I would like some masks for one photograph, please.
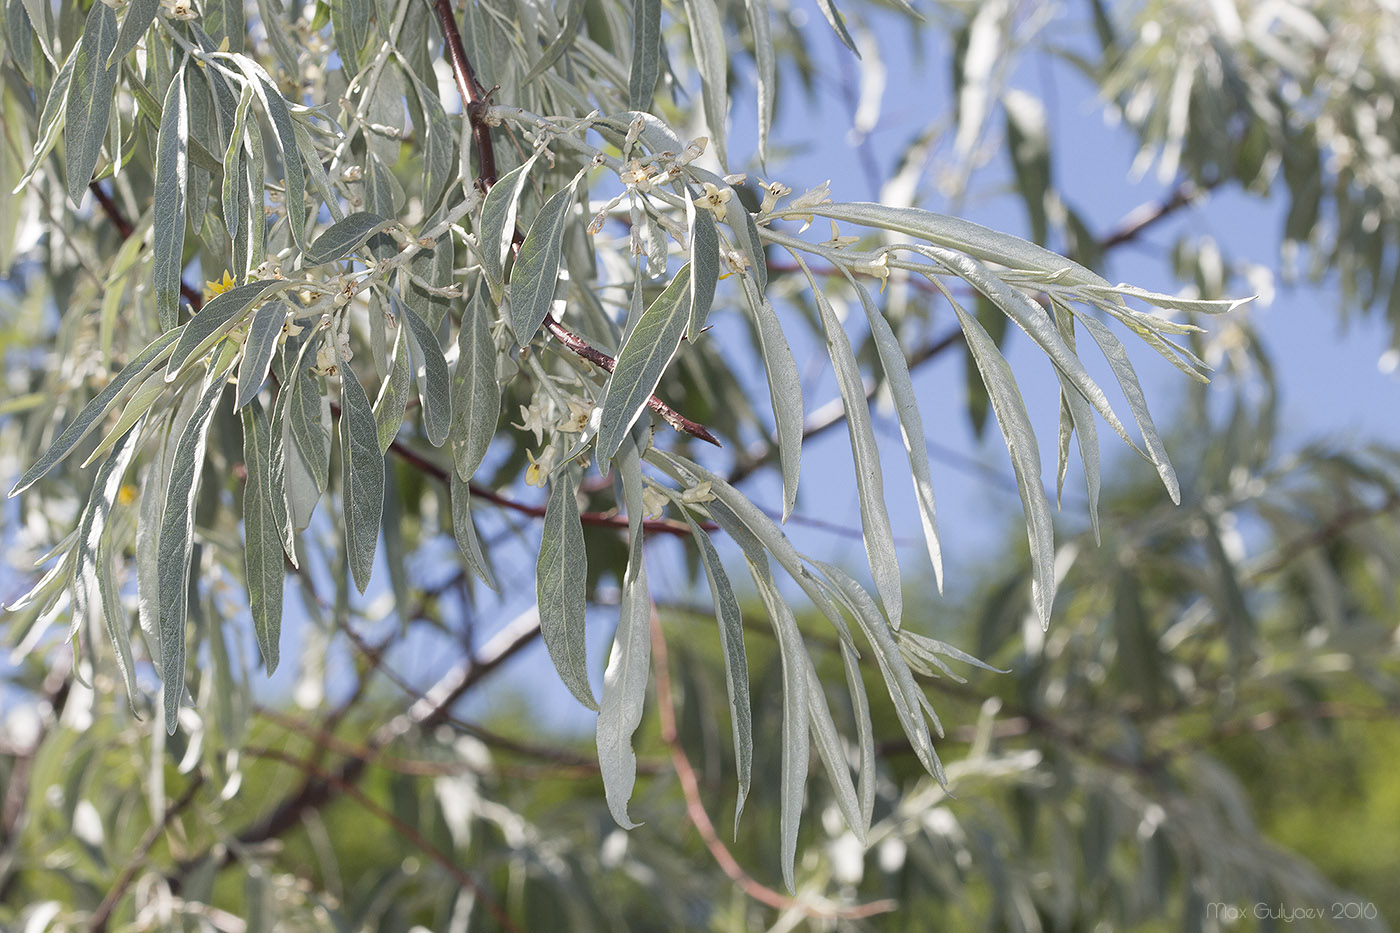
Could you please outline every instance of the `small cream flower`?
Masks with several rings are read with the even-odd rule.
[[[762,188],[764,194],[759,213],[766,214],[772,212],[778,200],[790,194],[793,189],[776,181],[763,183]]]
[[[823,244],[836,249],[840,249],[855,243],[860,239],[856,236],[841,236],[836,221],[830,220],[832,234],[831,238]]]
[[[701,504],[714,500],[715,498],[709,481],[703,481],[682,491],[680,497],[683,503],[688,505]]]
[[[512,424],[516,428],[533,433],[537,444],[542,442],[543,433],[551,424],[553,420],[553,403],[546,397],[537,394],[531,401],[529,406],[520,406],[522,423]]]
[[[713,212],[717,220],[722,221],[726,219],[727,209],[727,203],[731,200],[733,193],[731,189],[727,188],[722,189],[709,182],[703,182],[704,193],[696,202],[697,206]]]
[[[669,502],[669,497],[662,491],[652,486],[647,486],[642,493],[644,517],[655,519],[662,517],[665,509]]]
[[[594,410],[593,406],[582,400],[572,397],[568,398],[569,415],[557,424],[556,429],[562,433],[581,433],[586,430]]]
[[[527,454],[530,464],[526,472],[526,481],[528,485],[543,487],[547,484],[549,475],[556,465],[557,453],[554,446],[552,442],[541,450],[538,457],[527,450]]]
[[[655,165],[643,164],[640,160],[632,159],[625,165],[620,177],[624,184],[642,193],[650,192],[653,182],[653,177],[656,173]]]

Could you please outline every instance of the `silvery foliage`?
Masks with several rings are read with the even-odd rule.
[[[383,538],[392,576],[405,562],[397,483],[385,481],[389,455],[451,484],[450,514],[472,571],[489,579],[489,557],[471,527],[473,487],[519,493],[519,480],[549,487],[536,567],[543,639],[562,677],[582,703],[593,705],[583,635],[590,582],[580,518],[616,507],[627,518],[620,619],[598,704],[598,751],[609,808],[624,827],[637,766],[631,743],[646,701],[652,617],[643,553],[648,536],[678,531],[695,539],[716,604],[743,789],[752,757],[747,677],[733,581],[706,537],[718,531],[736,543],[779,639],[783,680],[781,857],[790,888],[809,754],[815,746],[855,834],[870,831],[870,769],[855,784],[787,593],[794,583],[852,655],[875,660],[908,741],[931,776],[947,778],[933,743],[941,728],[910,667],[921,650],[976,664],[969,655],[903,630],[902,582],[865,383],[886,383],[894,400],[925,539],[926,564],[905,571],[943,573],[922,414],[898,336],[906,322],[896,304],[881,304],[886,283],[919,279],[947,298],[1011,456],[1027,522],[1035,619],[1050,626],[1057,587],[1054,534],[1036,437],[1016,378],[975,304],[986,305],[1021,329],[1052,364],[1061,389],[1060,483],[1077,436],[1096,527],[1100,421],[1152,464],[1172,500],[1180,487],[1122,338],[1142,341],[1194,379],[1206,368],[1180,339],[1198,330],[1184,315],[1230,311],[1232,302],[1172,297],[1106,281],[1086,266],[1011,235],[910,206],[840,200],[841,187],[789,185],[729,173],[727,39],[737,23],[753,42],[761,159],[765,159],[777,92],[770,6],[689,0],[664,16],[659,0],[603,6],[592,19],[571,5],[465,4],[461,26],[469,60],[494,90],[479,119],[494,137],[499,178],[482,197],[480,150],[451,83],[439,80],[441,38],[431,5],[348,0],[291,14],[268,2],[249,23],[239,4],[94,6],[83,22],[46,4],[9,4],[7,61],[38,90],[17,122],[33,153],[19,190],[61,188],[73,204],[91,203],[90,181],[111,190],[134,232],[93,259],[100,289],[83,284],[65,296],[59,340],[66,353],[30,410],[29,466],[10,494],[77,496],[78,534],[55,526],[51,568],[11,606],[25,646],[66,617],[89,651],[110,636],[126,671],[142,650],[164,683],[158,714],[175,734],[189,686],[227,720],[235,688],[208,574],[243,588],[267,671],[278,663],[283,568],[340,567],[335,609],[348,605],[347,578],[364,594]],[[829,351],[850,434],[871,586],[800,552],[781,526],[797,506],[805,406],[792,344],[815,337]],[[777,520],[725,478],[752,437],[771,438],[783,492]],[[682,412],[703,407],[725,450],[716,455],[654,413],[653,393]],[[1080,358],[1090,341],[1103,353],[1128,405],[1116,409]],[[179,299],[195,270],[233,283],[191,315]],[[879,364],[862,363],[841,313],[854,299]],[[500,425],[501,395],[529,399],[524,432]],[[616,359],[613,368],[585,365],[554,326]],[[135,580],[140,637],[136,641],[112,578]],[[748,327],[748,345],[731,346],[705,329],[721,317]],[[736,360],[759,361],[770,397],[760,403]],[[487,480],[481,468],[493,435],[513,453]],[[94,443],[99,482],[90,491],[73,462]],[[700,116],[685,126],[673,95],[698,90]],[[618,477],[619,491],[580,481],[587,465]],[[776,286],[789,261],[803,271],[801,290]],[[855,47],[839,10],[822,4],[840,38]],[[860,760],[873,759],[873,736],[862,729]],[[324,71],[332,37],[341,67]],[[657,501],[672,517],[644,522]],[[811,301],[810,326],[792,305]],[[259,475],[238,483],[235,462]]]

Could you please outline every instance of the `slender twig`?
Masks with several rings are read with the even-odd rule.
[[[894,911],[898,905],[893,900],[881,900],[859,905],[829,907],[792,898],[762,884],[747,873],[720,839],[703,805],[698,778],[679,737],[674,699],[670,685],[666,642],[660,620],[653,605],[651,616],[651,631],[657,701],[661,738],[667,746],[685,798],[687,815],[720,869],[750,897],[759,902],[779,910],[796,910],[810,917],[857,919]]]
[[[1191,205],[1218,186],[1220,181],[1210,181],[1202,187],[1189,180],[1183,180],[1167,198],[1159,202],[1147,202],[1129,212],[1114,229],[1099,240],[1097,246],[1101,253],[1135,240],[1148,229],[1181,209]]]
[[[482,117],[488,93],[481,84],[466,54],[450,0],[433,0],[444,37],[447,53],[457,87],[471,126],[479,165],[478,183],[483,192],[489,191],[497,179],[497,166],[489,126]],[[585,338],[569,330],[550,313],[544,318],[543,327],[557,340],[570,351],[610,373],[615,368],[615,358],[591,345]],[[684,416],[655,395],[648,399],[648,406],[675,429],[718,447],[722,446],[709,430],[699,423]],[[524,237],[518,226],[513,230],[511,248],[517,256]]]
[[[95,933],[103,933],[107,928],[112,913],[123,896],[154,845],[171,821],[181,812],[192,803],[198,791],[204,782],[204,774],[197,773],[180,797],[167,806],[161,819],[150,827],[139,842],[132,856],[89,920],[89,929]]]
[[[483,903],[501,929],[519,932],[520,928],[513,922],[500,905],[471,874],[459,866],[452,855],[444,852],[411,826],[399,819],[372,799],[352,782],[278,749],[255,746],[245,747],[245,752],[254,757],[277,761],[300,770],[311,778],[333,786],[356,801],[360,807],[380,820],[442,868],[446,873]]]

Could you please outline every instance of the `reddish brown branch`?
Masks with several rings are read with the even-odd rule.
[[[720,839],[703,805],[698,778],[679,738],[674,700],[669,679],[667,647],[659,617],[653,607],[651,618],[651,630],[658,712],[662,740],[667,746],[685,798],[687,815],[720,869],[752,899],[778,910],[798,910],[810,917],[857,919],[894,911],[898,905],[893,900],[881,900],[868,903],[827,909],[797,900],[762,884],[747,873]]]

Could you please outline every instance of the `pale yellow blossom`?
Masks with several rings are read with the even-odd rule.
[[[731,200],[733,193],[731,189],[727,188],[722,189],[709,182],[703,182],[704,193],[696,202],[697,206],[710,211],[715,215],[716,219],[721,221],[725,220],[727,212],[727,203]]]

